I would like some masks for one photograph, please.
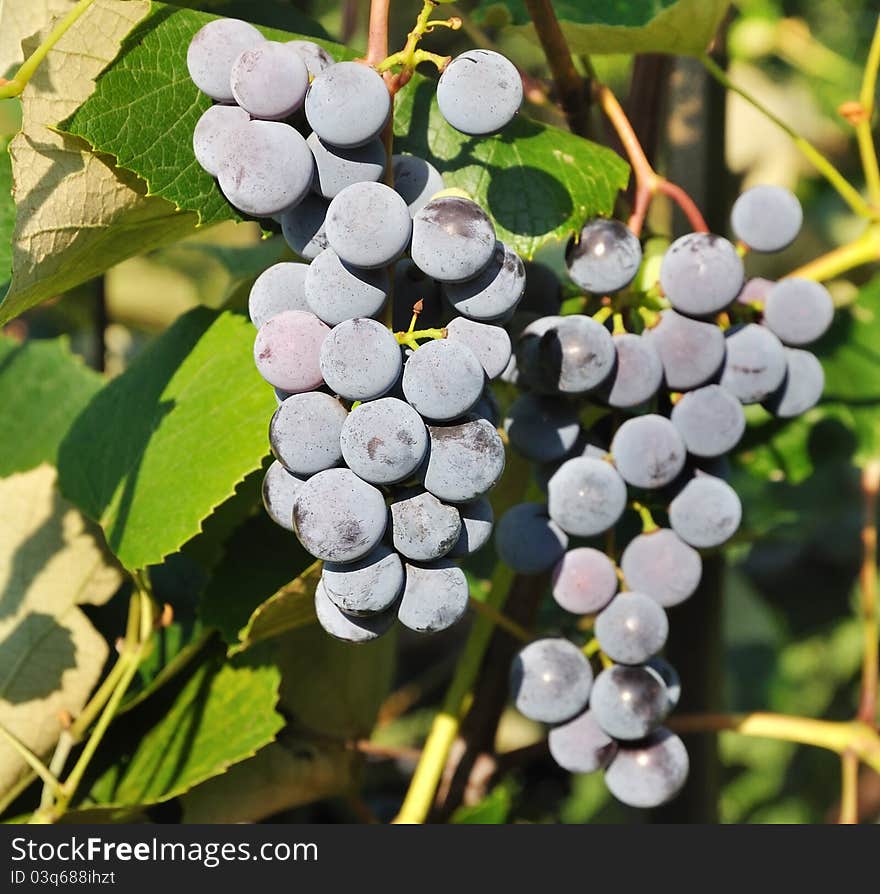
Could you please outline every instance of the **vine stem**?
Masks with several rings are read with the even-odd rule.
[[[379,66],[388,55],[388,32],[390,0],[371,0],[368,33],[367,53],[365,58],[367,63],[375,67]]]
[[[589,95],[584,80],[577,71],[568,45],[550,0],[524,0],[549,66],[560,102],[568,124],[573,133],[584,136],[588,133],[588,103]]]
[[[709,55],[704,55],[701,61],[711,76],[729,91],[736,93],[786,133],[790,137],[801,152],[827,180],[857,216],[873,220],[880,220],[880,208],[869,205],[856,189],[823,153],[775,114],[755,97],[742,88],[732,82],[724,70]]]
[[[863,234],[848,244],[833,250],[791,272],[788,276],[823,281],[830,280],[854,268],[880,260],[880,223],[871,223]]]
[[[618,136],[630,162],[635,180],[635,197],[633,211],[628,222],[629,228],[638,236],[641,232],[651,203],[656,194],[664,194],[681,208],[693,230],[699,232],[708,232],[708,227],[696,204],[683,189],[660,175],[652,167],[626,114],[612,91],[604,84],[594,83],[593,94]]]
[[[877,716],[878,680],[880,669],[878,637],[880,633],[878,629],[877,566],[877,526],[876,519],[878,492],[880,488],[880,460],[874,460],[865,466],[861,478],[864,514],[862,533],[863,556],[860,577],[861,602],[860,607],[863,632],[863,649],[862,672],[858,719],[864,723],[873,726]]]
[[[858,756],[850,751],[845,751],[841,757],[841,790],[840,811],[838,824],[858,824],[858,775],[859,765]]]
[[[856,132],[863,169],[872,204],[880,208],[880,167],[872,131],[872,123],[875,107],[875,97],[878,73],[880,66],[880,16],[878,16],[873,38],[866,63],[859,100],[861,114],[856,126]]]
[[[0,99],[11,98],[20,95],[46,56],[54,46],[69,29],[87,10],[93,4],[94,0],[81,0],[62,18],[36,50],[21,65],[13,78],[4,83],[0,83]]]

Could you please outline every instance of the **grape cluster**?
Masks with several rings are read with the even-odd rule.
[[[480,549],[492,537],[493,513],[487,495],[503,474],[505,451],[488,382],[502,373],[511,358],[511,341],[502,324],[513,312],[525,289],[525,269],[517,254],[497,240],[493,223],[480,206],[463,195],[446,193],[441,175],[429,162],[411,155],[394,155],[389,173],[381,134],[389,119],[392,98],[380,73],[360,62],[336,62],[316,43],[267,41],[247,23],[220,19],[205,26],[194,37],[187,57],[192,80],[218,103],[204,112],[192,138],[196,158],[216,179],[229,202],[247,215],[276,218],[291,249],[309,263],[278,263],[260,274],[249,293],[249,315],[257,330],[253,353],[258,372],[275,389],[278,405],[268,429],[274,459],[265,476],[262,495],[269,517],[295,534],[305,549],[324,564],[314,600],[317,618],[329,634],[350,642],[368,642],[388,631],[395,621],[421,634],[442,631],[461,619],[469,603],[467,576],[455,561]],[[438,102],[451,124],[472,135],[494,132],[514,118],[523,95],[517,69],[496,53],[473,50],[451,61],[438,82]]]
[[[801,206],[793,195],[778,187],[760,186],[744,192],[734,204],[731,225],[740,247],[720,236],[696,231],[673,242],[661,259],[658,286],[640,291],[630,287],[643,264],[640,240],[620,221],[590,220],[569,248],[566,262],[571,280],[604,305],[596,315],[547,316],[525,322],[505,378],[523,387],[504,423],[511,445],[537,465],[537,478],[548,500],[517,505],[500,518],[496,533],[497,552],[516,571],[527,574],[552,573],[552,596],[563,610],[592,619],[594,639],[584,650],[566,638],[544,638],[528,644],[516,658],[511,677],[516,706],[525,716],[552,725],[548,745],[557,764],[575,773],[604,769],[608,788],[621,802],[640,807],[658,806],[673,797],[685,782],[689,760],[681,739],[661,725],[678,700],[681,685],[673,668],[661,657],[670,627],[666,611],[694,595],[702,575],[701,551],[722,546],[739,530],[742,512],[740,499],[726,479],[725,455],[736,447],[746,430],[745,405],[758,404],[782,419],[802,414],[820,399],[824,382],[821,364],[805,347],[823,335],[833,319],[833,301],[824,286],[794,277],[775,282],[745,278],[743,254],[782,250],[796,237],[802,222]],[[606,551],[588,540],[614,530],[629,507],[640,514],[643,529],[617,556],[610,540]],[[587,654],[603,659],[596,678]],[[661,511],[669,522],[664,528],[653,520]],[[600,421],[587,429],[583,418]]]

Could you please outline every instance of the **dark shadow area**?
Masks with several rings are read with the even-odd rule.
[[[70,630],[62,625],[51,615],[35,612],[25,616],[22,620],[0,644],[2,663],[6,670],[2,693],[3,699],[12,704],[20,704],[46,697],[59,688],[63,673],[76,666],[76,650]]]

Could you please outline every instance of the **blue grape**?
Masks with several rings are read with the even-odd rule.
[[[808,351],[790,348],[785,348],[787,374],[780,388],[763,401],[763,406],[776,417],[785,419],[797,417],[816,405],[821,398],[824,388],[824,371],[818,359]]]
[[[801,347],[817,340],[828,330],[833,320],[834,312],[833,298],[825,286],[814,281],[793,277],[780,281],[769,290],[764,301],[764,324],[787,346]]]
[[[354,562],[364,557],[377,547],[384,534],[387,521],[387,510],[382,493],[347,469],[334,469],[323,471],[311,477],[300,487],[294,502],[293,517],[296,534],[307,551],[322,561],[342,563]]]
[[[381,75],[367,65],[355,62],[341,62],[330,66],[316,76],[305,99],[305,110],[307,121],[315,133],[328,144],[343,148],[350,148],[366,144],[380,135],[391,113],[390,95]]]
[[[334,64],[335,60],[327,50],[312,41],[304,40],[294,40],[287,43],[305,62],[310,76],[313,78]]]
[[[218,102],[229,103],[235,101],[229,81],[233,65],[239,54],[266,41],[258,29],[243,21],[227,18],[213,20],[202,27],[191,40],[187,52],[187,66],[190,77],[200,90]]]
[[[573,719],[550,730],[548,737],[548,744],[551,755],[556,763],[562,768],[572,773],[592,773],[607,766],[617,753],[617,743],[602,730],[591,711],[587,710]]]
[[[609,462],[587,457],[577,457],[564,462],[550,480],[548,486],[548,514],[560,528],[572,536],[589,537],[603,533],[615,525],[625,510],[627,499],[626,485],[616,469]]]
[[[399,344],[389,330],[379,322],[371,319],[359,318],[341,322],[330,331],[322,346],[320,354],[320,367],[325,382],[336,393],[349,400],[373,400],[389,392],[399,378],[402,362]]]
[[[518,453],[535,462],[550,462],[561,458],[574,448],[581,431],[577,409],[574,405],[557,398],[538,396],[526,393],[519,396],[510,407],[504,426],[511,444]]]
[[[611,453],[616,467],[622,478],[632,486],[647,489],[660,488],[672,482],[684,468],[686,453],[685,443],[675,426],[666,418],[654,413],[643,416],[630,418],[619,427],[611,443]]]
[[[518,305],[526,289],[526,274],[523,262],[517,253],[498,241],[487,266],[471,278],[461,281],[444,283],[445,296],[456,312],[469,319],[480,321],[493,321],[506,318]]]
[[[324,226],[327,208],[329,203],[320,196],[308,195],[295,207],[284,212],[281,216],[281,223],[283,236],[288,245],[296,254],[309,261],[313,260],[328,247]]]
[[[329,395],[319,392],[309,392],[294,395],[282,402],[275,411],[269,426],[269,439],[273,453],[289,472],[299,476],[308,476],[340,464],[342,460],[340,438],[348,413],[339,401]]]
[[[380,545],[365,557],[353,563],[345,564],[325,562],[322,569],[321,582],[327,595],[341,611],[353,616],[369,616],[384,612],[396,604],[403,590],[404,582],[403,565],[398,554],[386,546]]]
[[[358,644],[372,641],[388,632],[396,619],[396,612],[392,609],[368,616],[357,616],[343,612],[333,601],[326,591],[323,581],[319,581],[315,593],[315,609],[318,622],[325,631],[335,638],[349,643]]]
[[[568,546],[568,536],[548,515],[545,505],[537,503],[522,503],[511,508],[500,519],[495,531],[495,545],[500,559],[514,571],[521,574],[541,574],[551,569],[562,557]]]
[[[719,385],[707,385],[684,395],[674,406],[671,415],[671,421],[682,437],[689,453],[695,456],[708,458],[720,456],[733,450],[741,439],[745,431],[746,422],[742,404],[735,396]]]
[[[686,543],[671,529],[658,529],[635,537],[626,547],[621,558],[621,567],[627,586],[633,590],[644,592],[664,607],[671,607],[687,600],[696,590],[702,577],[702,561],[698,552]]]
[[[231,136],[235,129],[250,121],[249,114],[236,106],[213,105],[202,114],[193,131],[193,152],[200,166],[215,178],[219,173],[222,162],[229,152],[231,144]]]
[[[496,52],[483,49],[473,49],[460,54],[446,66],[437,85],[436,97],[441,114],[450,125],[461,132],[473,136],[483,136],[495,133],[508,125],[517,114],[523,99],[522,80],[516,67],[504,56]]]
[[[416,156],[395,154],[392,158],[394,188],[406,202],[411,215],[415,215],[435,194],[445,189],[442,175],[426,160]]]
[[[617,595],[606,608],[601,611],[595,621],[595,634],[603,653],[619,664],[634,665],[642,664],[662,650],[666,643],[669,628],[666,614],[663,608],[650,596],[634,591],[628,591]]]
[[[450,339],[438,339],[422,345],[408,357],[403,370],[402,387],[407,400],[422,416],[439,421],[449,421],[464,414],[481,398],[485,377],[484,371],[476,355],[464,344]]]
[[[475,553],[485,545],[491,537],[494,524],[494,515],[491,504],[487,499],[481,498],[470,503],[458,504],[457,508],[461,519],[461,530],[459,538],[448,554],[451,557],[461,557]]]
[[[287,44],[267,40],[263,40],[253,47],[243,51],[233,64],[230,74],[230,86],[236,103],[254,118],[268,120],[281,120],[290,116],[302,106],[309,86],[309,75],[307,67],[301,56]]]
[[[430,493],[422,491],[413,493],[404,492],[403,496],[391,503],[392,539],[394,548],[407,559],[419,562],[426,562],[441,558],[450,552],[458,540],[461,533],[461,518],[456,508],[442,503]]]
[[[665,685],[657,672],[645,666],[630,666],[615,664],[603,670],[594,682],[590,699],[590,707],[599,726],[610,736],[617,740],[630,741],[643,739],[661,724],[669,712],[669,700]]]
[[[632,282],[639,270],[642,259],[642,249],[638,237],[624,224],[616,220],[597,218],[587,222],[581,230],[578,239],[570,243],[566,255],[566,263],[569,275],[578,286],[595,295],[605,295],[622,290]]]
[[[478,204],[466,198],[450,196],[433,199],[421,208],[413,218],[411,252],[412,261],[427,275],[441,282],[459,282],[474,278],[489,266],[496,252],[496,238],[493,224]]]
[[[735,248],[729,241],[717,235],[704,233],[691,233],[676,240],[668,249],[661,264],[660,283],[667,298],[674,309],[684,314],[699,317],[710,316],[722,310],[736,298],[743,286],[744,272],[742,261]]]
[[[288,530],[293,531],[293,524],[292,517],[294,500],[300,485],[304,482],[305,478],[291,474],[279,461],[275,460],[269,467],[264,477],[262,487],[262,498],[265,510],[269,516],[275,523]]]
[[[279,313],[292,310],[309,312],[309,308],[305,298],[304,283],[308,269],[307,265],[288,262],[273,264],[257,277],[249,294],[248,310],[251,321],[258,329],[266,322]]]
[[[447,339],[467,346],[477,358],[489,379],[495,379],[504,371],[511,357],[511,344],[509,335],[502,327],[473,321],[463,317],[455,317],[447,325]]]
[[[505,456],[504,445],[494,426],[483,418],[469,418],[462,422],[449,425],[432,425],[428,426],[430,442],[428,461],[424,478],[424,487],[444,502],[469,503],[487,494],[499,481],[504,470]]]
[[[670,713],[676,708],[680,699],[681,693],[681,681],[678,673],[672,665],[663,658],[655,656],[646,663],[647,667],[655,671],[663,681],[666,686]]]
[[[621,745],[605,773],[605,783],[612,795],[626,805],[639,808],[656,808],[669,801],[681,790],[688,776],[689,762],[686,749],[680,738],[664,728],[660,728],[643,742]]]
[[[718,478],[707,475],[696,475],[669,504],[669,516],[671,527],[683,541],[698,549],[717,547],[729,540],[738,529],[741,521],[742,509],[740,499],[730,485]]]
[[[683,391],[699,387],[714,378],[724,363],[726,346],[723,333],[716,325],[690,319],[671,310],[663,311],[657,325],[643,334],[655,348],[660,357],[663,367],[666,384],[670,390]]]
[[[557,564],[553,573],[552,595],[557,604],[568,612],[581,615],[591,615],[600,611],[613,599],[618,588],[617,570],[609,557],[595,548],[582,547],[567,551]]]
[[[602,396],[609,405],[616,408],[633,408],[645,403],[658,392],[663,382],[663,367],[658,353],[653,343],[647,338],[630,333],[624,333],[613,336],[616,359],[612,376],[603,387]]]
[[[770,185],[758,185],[747,190],[739,196],[733,206],[731,217],[731,226],[737,238],[754,250],[761,252],[779,252],[792,243],[800,231],[803,221],[803,212],[799,201],[788,189]]]
[[[726,358],[720,381],[721,385],[736,396],[742,404],[760,403],[781,386],[786,374],[786,358],[783,346],[777,337],[766,327],[751,323],[729,329],[726,334]]]
[[[305,295],[310,308],[325,323],[335,325],[347,320],[374,316],[381,311],[388,297],[389,289],[389,278],[386,270],[369,270],[348,265],[330,248],[322,252],[310,263],[305,282]]]
[[[580,714],[585,708],[590,698],[593,676],[590,665],[580,649],[568,640],[560,638],[545,638],[529,643],[516,655],[511,669],[510,688],[515,707],[527,718],[544,723],[562,723]]]
[[[459,621],[467,610],[469,598],[468,584],[464,571],[448,559],[441,559],[427,564],[405,563],[406,581],[402,598],[398,608],[398,620],[408,629],[421,633],[435,633],[449,628]]]
[[[321,347],[330,330],[324,323],[311,313],[294,310],[277,314],[262,325],[258,331],[254,345],[254,360],[260,375],[275,387],[291,393],[310,391],[320,386],[323,382],[319,361]]]
[[[332,199],[347,187],[360,182],[376,182],[382,178],[385,168],[385,151],[381,140],[374,140],[354,149],[343,149],[324,144],[316,134],[312,133],[306,140],[315,161],[315,177],[313,188],[318,194],[327,199]]]

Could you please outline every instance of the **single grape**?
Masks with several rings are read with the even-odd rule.
[[[371,642],[389,631],[396,620],[396,612],[392,609],[376,614],[361,617],[343,612],[332,600],[326,590],[323,581],[319,581],[315,593],[315,609],[318,622],[325,631],[336,639],[355,644]]]
[[[296,533],[305,549],[315,557],[327,562],[346,563],[358,561],[376,548],[384,535],[387,521],[387,509],[381,491],[360,479],[351,470],[335,468],[320,472],[307,480],[300,488],[294,501],[293,518]]]
[[[719,383],[744,404],[760,403],[782,385],[787,369],[784,347],[775,334],[766,327],[752,323],[726,330],[726,358]]]
[[[662,657],[653,657],[646,664],[660,676],[666,686],[669,704],[669,712],[673,711],[677,707],[681,694],[681,681],[678,673],[672,665]]]
[[[306,478],[290,474],[279,461],[275,460],[269,467],[264,477],[262,487],[262,497],[264,508],[271,519],[280,526],[288,530],[293,531],[292,513],[294,500],[300,486]]]
[[[747,306],[762,305],[765,300],[767,295],[776,283],[775,281],[759,277],[754,277],[747,280],[737,298],[737,303]]]
[[[626,225],[616,220],[597,218],[587,222],[581,230],[578,239],[570,241],[566,254],[566,263],[569,275],[578,286],[595,295],[604,295],[620,291],[632,282],[639,270],[642,259],[642,249],[639,239]]]
[[[474,278],[489,266],[495,254],[496,240],[494,226],[484,211],[474,202],[463,197],[449,196],[431,200],[418,211],[412,222],[411,256],[414,263],[426,274],[441,282],[459,282]]]
[[[299,476],[309,476],[340,464],[342,460],[340,437],[348,415],[344,406],[332,396],[319,392],[308,392],[291,396],[276,409],[269,426],[269,440],[274,456],[292,473]]]
[[[546,723],[562,723],[578,715],[585,709],[590,698],[593,674],[589,663],[579,648],[570,641],[560,638],[544,638],[528,644],[516,656],[512,665],[510,679],[511,693],[516,709],[528,719]]]
[[[416,411],[403,401],[389,397],[360,404],[349,415],[343,427],[340,441],[343,459],[350,469],[366,481],[379,485],[393,484],[409,478],[419,467],[427,453],[428,435],[424,423]]]
[[[669,516],[671,527],[684,542],[698,549],[717,547],[729,540],[738,529],[741,521],[742,509],[740,500],[733,488],[723,480],[709,475],[696,475],[669,504]]]
[[[504,56],[496,52],[483,49],[473,49],[460,54],[446,66],[437,85],[436,96],[441,115],[453,127],[463,133],[473,136],[483,136],[495,133],[507,126],[517,114],[523,99],[522,79],[516,67]]]
[[[259,328],[254,345],[254,357],[258,372],[269,383],[288,392],[296,393],[314,390],[323,383],[319,362],[321,347],[330,330],[313,314],[301,311],[291,310],[275,315]]]
[[[634,538],[627,546],[622,555],[620,564],[627,586],[632,590],[644,592],[664,607],[670,607],[685,601],[696,591],[702,577],[702,561],[698,552],[686,543],[671,529],[658,529]]]
[[[325,562],[322,569],[321,582],[327,595],[341,611],[351,615],[360,616],[376,615],[394,606],[403,591],[404,575],[403,565],[398,554],[386,546],[380,545],[359,561],[348,564]]]
[[[646,666],[630,666],[615,664],[603,670],[595,680],[590,699],[590,707],[599,726],[610,736],[618,740],[629,741],[643,739],[661,724],[669,712],[669,699],[665,685],[657,672]]]
[[[811,352],[805,350],[785,348],[787,374],[780,388],[763,401],[763,406],[776,417],[785,419],[800,416],[820,401],[824,388],[824,371],[820,362]]]
[[[479,360],[464,343],[448,339],[438,339],[422,345],[408,357],[404,367],[402,385],[407,401],[424,417],[440,421],[451,420],[467,412],[482,396],[485,374]]]
[[[313,78],[334,64],[335,60],[327,50],[312,41],[302,40],[294,40],[287,43],[303,60],[307,67],[309,75]]]
[[[689,772],[688,752],[680,738],[665,728],[660,728],[644,741],[620,746],[604,775],[606,785],[613,796],[626,805],[639,808],[656,808],[673,799],[683,787]]]
[[[647,489],[660,488],[672,482],[684,468],[686,453],[685,443],[675,426],[666,418],[654,413],[642,416],[630,418],[622,424],[615,434],[611,444],[611,453],[616,467],[622,478],[632,486]]]
[[[313,260],[328,247],[324,228],[327,208],[329,203],[320,196],[308,195],[295,207],[284,212],[281,216],[282,236],[293,251],[306,260]]]
[[[394,188],[401,196],[407,205],[411,215],[415,215],[436,193],[445,189],[442,175],[426,160],[416,156],[395,154],[392,158]]]
[[[500,559],[515,572],[521,574],[541,574],[552,568],[564,554],[568,546],[568,535],[548,516],[546,507],[538,503],[522,503],[511,508],[500,519],[495,531],[495,545]]]
[[[504,445],[495,427],[485,419],[468,417],[465,421],[450,425],[428,425],[430,443],[429,454],[424,480],[424,487],[444,502],[469,503],[487,494],[499,481],[504,470],[505,456]]]
[[[779,252],[792,243],[800,231],[803,221],[803,212],[798,198],[785,188],[769,185],[758,185],[743,192],[734,203],[731,215],[731,226],[736,237],[757,252]]]
[[[682,437],[689,453],[699,457],[716,457],[732,451],[745,433],[746,422],[742,404],[735,396],[719,385],[708,385],[685,394],[672,408],[671,421]]]
[[[662,312],[658,324],[643,334],[657,350],[663,366],[666,385],[670,390],[685,391],[701,386],[715,377],[724,363],[726,346],[723,333],[716,325],[690,319],[671,310]]]
[[[442,328],[448,313],[443,303],[439,283],[426,275],[408,258],[403,258],[395,264],[393,276],[393,313],[392,328],[396,332],[409,330],[416,303],[421,302],[422,306],[416,324],[416,329]]]
[[[441,558],[449,553],[458,540],[461,533],[461,520],[458,510],[453,506],[444,504],[428,492],[404,492],[403,496],[391,503],[392,539],[394,548],[407,559],[419,562],[426,562]]]
[[[607,767],[617,752],[618,744],[600,728],[592,712],[587,710],[573,719],[550,730],[548,737],[548,744],[551,755],[556,763],[562,768],[572,773],[591,773]]]
[[[663,258],[660,273],[660,283],[665,295],[674,309],[684,314],[699,317],[710,316],[719,312],[734,300],[741,290],[744,282],[744,270],[742,261],[735,248],[729,241],[717,235],[705,233],[691,233],[676,240],[669,248]]]
[[[287,262],[281,262],[271,266],[258,276],[250,290],[248,308],[251,321],[258,329],[266,322],[279,313],[291,310],[309,312],[305,297],[304,284],[308,266],[303,264]]]
[[[616,359],[612,375],[602,389],[602,397],[611,406],[617,408],[633,408],[645,403],[655,395],[663,384],[663,367],[658,353],[653,343],[647,338],[630,333],[624,333],[613,336]]]
[[[581,615],[591,615],[600,611],[613,599],[618,587],[617,571],[613,563],[605,554],[594,548],[582,547],[567,551],[557,564],[553,573],[552,595],[557,604],[568,612]]]
[[[509,335],[502,327],[473,321],[463,317],[455,317],[446,326],[448,340],[461,343],[469,348],[477,358],[489,379],[494,379],[501,375],[510,360],[511,352],[511,344]]]
[[[235,129],[229,137],[229,150],[222,160],[218,173],[218,182],[223,193],[233,206],[244,213],[257,217],[269,217],[280,214],[300,202],[306,195],[311,185],[314,168],[313,158],[304,139],[294,128],[283,122],[253,120]]]
[[[818,340],[828,329],[833,321],[834,307],[832,296],[822,284],[809,280],[793,277],[779,282],[769,290],[764,303],[764,323],[786,345],[800,347]]]
[[[494,524],[494,515],[491,504],[485,497],[470,503],[459,504],[457,508],[461,519],[461,531],[458,540],[448,554],[451,557],[461,557],[475,553],[485,545],[491,537]]]
[[[391,113],[391,96],[381,75],[367,65],[355,62],[341,62],[330,66],[316,76],[312,83],[305,100],[305,112],[308,123],[316,134],[328,144],[343,148],[350,148],[366,144],[380,135]]]
[[[526,274],[524,265],[518,254],[499,241],[495,246],[489,265],[473,277],[464,281],[446,282],[443,287],[445,296],[456,312],[467,318],[479,321],[492,321],[504,318],[516,308],[524,293],[526,285]]]
[[[374,316],[381,311],[388,297],[389,287],[389,277],[386,270],[369,270],[348,265],[330,248],[320,253],[311,263],[305,281],[305,295],[310,308],[323,321],[331,325],[335,325],[347,320]]]
[[[385,151],[381,140],[374,140],[359,147],[348,149],[344,149],[324,144],[316,134],[312,133],[306,140],[315,161],[315,178],[312,189],[324,198],[332,199],[347,187],[359,182],[376,182],[382,178],[385,168]]]
[[[589,537],[603,533],[613,527],[623,514],[627,500],[627,490],[624,481],[613,466],[603,460],[586,457],[578,457],[564,462],[550,480],[548,486],[548,509],[550,516],[561,529],[573,536]]]
[[[449,559],[440,559],[430,563],[417,565],[407,562],[405,566],[406,580],[403,594],[398,610],[398,620],[406,627],[418,633],[435,633],[449,628],[461,619],[468,607],[469,591],[467,580],[463,571]]]
[[[256,46],[244,50],[233,64],[230,75],[230,86],[236,103],[254,118],[268,120],[281,120],[290,116],[302,106],[309,86],[309,75],[307,67],[301,56],[287,44],[262,39]]]
[[[400,374],[402,364],[400,348],[393,334],[378,321],[366,318],[358,318],[344,321],[333,327],[323,344],[320,355],[320,367],[325,382],[336,393],[349,400],[371,401],[387,393],[396,383]]]
[[[567,460],[582,456],[598,459],[603,459],[609,454],[607,442],[594,431],[587,431],[581,430],[578,434],[575,444],[564,456],[556,460],[536,465],[535,470],[535,479],[536,483],[543,493],[547,493],[550,479]]]
[[[213,176],[217,177],[223,160],[230,151],[231,135],[235,129],[250,121],[249,115],[237,106],[213,105],[202,114],[193,131],[193,150],[197,161],[204,170]]]
[[[617,595],[605,609],[600,612],[595,621],[595,634],[603,653],[619,664],[634,665],[642,664],[662,650],[666,643],[669,629],[668,621],[665,610],[650,596],[634,591],[628,591]]]
[[[517,452],[533,462],[548,462],[562,458],[574,447],[581,432],[577,407],[559,398],[545,397],[524,393],[519,396],[510,407],[504,425],[510,443]]]
[[[230,103],[235,100],[229,83],[232,67],[239,54],[266,41],[260,31],[252,25],[238,19],[222,18],[211,21],[203,26],[192,39],[187,50],[187,67],[191,79],[200,90],[218,102]]]

